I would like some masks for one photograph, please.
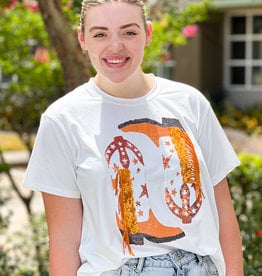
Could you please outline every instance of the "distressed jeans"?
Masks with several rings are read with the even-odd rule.
[[[155,256],[140,258],[133,258],[116,270],[102,273],[102,276],[118,276],[116,275],[125,276],[161,276],[159,275],[168,276],[217,276],[219,275],[215,265],[209,256],[201,256],[182,250],[176,250],[164,255]]]

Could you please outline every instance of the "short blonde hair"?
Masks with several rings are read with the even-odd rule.
[[[147,29],[147,17],[146,15],[144,2],[141,0],[83,0],[82,3],[81,13],[80,18],[80,26],[83,33],[84,33],[84,29],[86,14],[88,9],[95,6],[109,2],[122,2],[134,5],[141,7],[143,20],[144,22],[145,29]]]

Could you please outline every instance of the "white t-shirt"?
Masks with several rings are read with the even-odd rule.
[[[36,190],[70,198],[81,198],[83,203],[83,223],[81,244],[79,250],[82,263],[77,275],[99,275],[103,272],[116,269],[130,258],[164,254],[173,249],[182,249],[202,255],[210,255],[215,263],[220,275],[225,275],[225,266],[219,242],[219,227],[217,210],[215,202],[213,186],[220,182],[239,162],[209,103],[199,91],[185,84],[155,77],[155,85],[151,92],[141,98],[129,99],[113,97],[100,90],[94,83],[92,79],[53,103],[42,116],[34,148],[24,180],[24,186]]]

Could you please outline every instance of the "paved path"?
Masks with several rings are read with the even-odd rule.
[[[262,135],[258,136],[250,136],[242,131],[237,129],[235,129],[225,128],[225,131],[236,152],[244,152],[252,154],[262,155]]]
[[[23,204],[14,191],[10,189],[11,185],[8,177],[4,174],[0,174],[0,183],[1,195],[5,194],[10,195],[10,199],[11,198],[3,209],[1,209],[1,213],[5,213],[11,210],[12,214],[10,224],[10,233],[22,230],[26,227],[28,223],[28,219],[27,212]],[[24,163],[28,162],[28,152],[24,151],[13,151],[9,152],[5,152],[4,157],[5,161],[10,164],[17,164]],[[22,187],[22,180],[24,176],[25,168],[19,167],[11,169],[11,173],[15,181],[18,185],[19,190],[25,195],[29,194],[30,191]],[[40,192],[36,192],[32,201],[32,207],[33,211],[38,212],[43,212],[44,208]]]

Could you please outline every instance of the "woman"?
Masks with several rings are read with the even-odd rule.
[[[144,48],[151,43],[152,27],[146,19],[143,2],[138,0],[86,0],[82,2],[81,25],[78,31],[78,38],[83,51],[87,52],[97,73],[95,77],[51,105],[42,116],[40,126],[34,148],[24,181],[25,186],[42,192],[48,222],[50,251],[50,275],[159,275],[216,275],[243,276],[240,234],[232,205],[226,177],[239,163],[209,104],[200,92],[189,86],[146,74],[141,70]]]

